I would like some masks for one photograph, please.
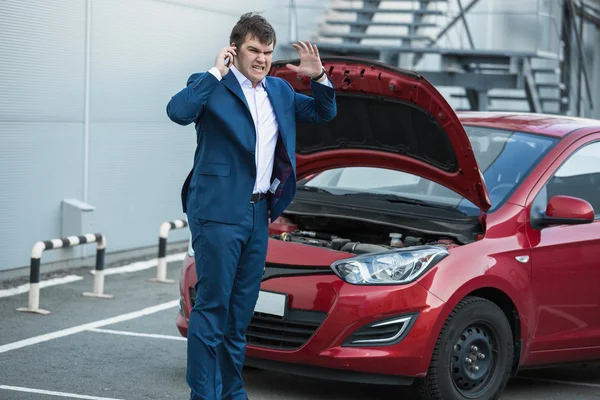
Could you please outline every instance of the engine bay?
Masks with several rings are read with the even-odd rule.
[[[364,254],[429,244],[435,244],[448,246],[459,244],[453,239],[448,237],[429,235],[381,224],[351,219],[324,217],[298,216],[285,216],[278,219],[272,226],[270,238],[272,239],[320,247],[356,254]]]

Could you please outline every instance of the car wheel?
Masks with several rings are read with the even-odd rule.
[[[511,327],[503,311],[491,301],[476,297],[467,297],[460,302],[446,320],[436,343],[426,378],[416,382],[423,400],[460,400],[467,399],[490,400],[498,399],[503,391],[510,376],[514,353]]]

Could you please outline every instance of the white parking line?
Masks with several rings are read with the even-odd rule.
[[[59,278],[55,278],[46,280],[40,282],[40,288],[43,288],[78,281],[84,279],[82,276],[74,275],[70,275]],[[11,296],[28,292],[30,284],[28,283],[12,288],[0,290],[0,298],[5,297]]]
[[[102,397],[82,395],[60,392],[51,391],[19,387],[14,386],[0,385],[0,390],[6,390],[31,393],[42,394],[61,397],[81,399],[94,400],[124,400],[121,399]]]
[[[156,267],[158,263],[158,259],[152,259],[150,260],[137,262],[130,264],[118,267],[108,268],[104,270],[104,275],[110,275],[124,273],[134,272],[148,269],[154,267]],[[186,252],[170,255],[165,257],[166,263],[177,261],[181,261],[185,259]],[[89,273],[95,274],[96,271],[93,268]]]
[[[137,311],[124,314],[110,318],[89,323],[42,335],[0,346],[0,353],[2,353],[39,343],[70,335],[116,323],[134,319],[178,306],[179,300],[175,300],[153,306]]]
[[[166,335],[154,334],[140,333],[125,331],[112,330],[104,329],[88,329],[92,332],[105,333],[119,335],[131,336],[142,337],[162,339],[173,340],[183,341],[187,341],[187,339],[183,337],[179,336]]]
[[[566,381],[541,378],[521,376],[518,376],[517,379],[520,379],[537,381],[567,385],[578,386],[596,388],[600,388],[600,384],[581,382]]]

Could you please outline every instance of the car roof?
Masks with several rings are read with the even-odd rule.
[[[558,115],[510,112],[494,112],[465,111],[456,113],[463,125],[469,125],[482,126],[508,130],[526,132],[561,138],[566,136],[575,130],[586,127],[597,127],[600,131],[600,121],[598,120]]]

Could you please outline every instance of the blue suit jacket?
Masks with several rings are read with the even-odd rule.
[[[235,224],[241,221],[247,209],[256,179],[255,151],[256,135],[254,124],[242,88],[231,70],[221,81],[208,72],[193,75],[188,79],[187,86],[171,98],[167,106],[167,114],[171,120],[181,125],[187,125],[195,121],[197,141],[193,167],[184,184],[181,192],[183,211],[193,218]],[[296,192],[296,162],[295,158],[296,136],[296,122],[313,123],[325,122],[334,118],[337,112],[334,89],[315,82],[311,82],[313,97],[296,93],[288,82],[282,79],[268,76],[266,80],[266,89],[279,126],[279,133],[276,147],[272,181],[276,178],[281,182],[276,191],[268,196],[271,220],[276,219],[290,203]]]

